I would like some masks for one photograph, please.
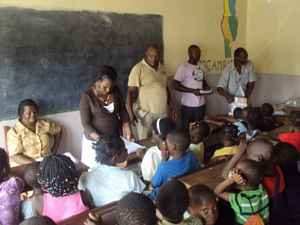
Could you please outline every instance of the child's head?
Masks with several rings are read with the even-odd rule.
[[[20,225],[56,225],[56,224],[53,220],[48,217],[44,216],[35,216],[33,217],[32,217],[21,222]]]
[[[93,146],[96,152],[96,161],[102,164],[108,165],[112,166],[120,164],[126,161],[128,156],[127,150],[124,143],[120,137],[118,136],[106,136],[102,138],[101,139],[101,140],[95,144]]]
[[[273,115],[274,111],[274,110],[273,106],[269,103],[264,103],[261,107],[261,112],[263,117],[271,117]]]
[[[223,141],[222,139],[223,144],[225,147],[237,145],[239,141],[238,133],[238,129],[235,125],[231,124],[226,124],[224,128]]]
[[[248,115],[249,111],[253,108],[252,107],[248,106],[242,109],[242,119],[247,120]]]
[[[273,145],[269,140],[262,138],[258,138],[260,139],[257,139],[248,145],[247,150],[247,159],[249,159],[260,162],[263,161],[269,161],[271,158],[273,150]]]
[[[235,169],[237,169],[238,170],[240,175],[246,180],[245,184],[241,185],[239,185],[241,189],[249,189],[257,188],[260,183],[261,183],[263,176],[263,169],[260,163],[259,162],[248,159],[244,159],[246,160],[241,161],[236,165]]]
[[[208,136],[210,132],[210,128],[207,122],[201,121],[203,122],[195,122],[190,124],[190,131],[189,131],[191,143],[196,144],[203,142],[204,139]]]
[[[280,142],[276,144],[273,149],[273,153],[271,159],[273,163],[282,166],[284,166],[290,163],[295,162],[299,160],[299,154],[296,148],[292,145],[288,143],[282,142]]]
[[[190,203],[189,208],[189,212],[192,216],[200,218],[203,220],[205,225],[214,225],[216,222],[218,218],[218,214],[217,197],[212,190],[208,187],[202,184],[199,184],[194,186],[189,189],[189,199]]]
[[[233,112],[233,115],[234,119],[238,120],[239,119],[243,119],[243,109],[238,107],[236,107]]]
[[[248,112],[247,118],[247,122],[249,126],[249,127],[251,130],[260,129],[260,128],[262,124],[262,115],[259,108],[251,108]]]
[[[8,156],[4,149],[0,148],[0,183],[5,180],[8,176],[10,171],[10,168]]]
[[[125,196],[118,202],[116,210],[116,216],[117,224],[124,225],[156,225],[157,223],[156,213],[156,209],[152,201],[146,196],[142,194],[138,193],[131,192]]]
[[[176,128],[176,124],[169,118],[165,117],[166,118],[159,118],[152,123],[153,136],[158,143],[165,140],[168,133]]]
[[[79,190],[77,188],[79,179],[77,171],[74,164],[70,158],[64,155],[58,154],[46,156],[40,164],[39,172],[38,177],[38,181],[42,189],[50,194],[55,197],[58,197],[70,195],[75,193]]]
[[[167,136],[166,140],[167,150],[171,156],[177,157],[181,157],[186,151],[189,146],[190,142],[188,135],[181,131],[171,131]]]
[[[40,189],[40,184],[38,182],[38,174],[39,170],[40,162],[33,162],[25,167],[24,174],[24,180],[26,183],[28,185],[34,189],[34,190],[39,189]]]
[[[158,209],[164,218],[168,221],[176,224],[181,222],[183,219],[183,215],[184,213],[187,209],[189,205],[189,198],[188,191],[184,184],[179,181],[175,179],[173,179],[162,185],[160,189],[156,200],[156,204]]]

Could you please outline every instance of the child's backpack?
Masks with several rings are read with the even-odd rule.
[[[265,225],[263,220],[259,214],[255,214],[251,216],[250,216],[246,222],[245,221],[244,225]]]

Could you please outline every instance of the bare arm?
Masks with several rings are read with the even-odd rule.
[[[51,153],[57,153],[60,142],[61,142],[62,130],[60,132],[54,135],[54,144],[51,150]]]
[[[38,194],[33,196],[32,208],[33,214],[37,216],[42,215],[43,209],[43,194]]]
[[[173,88],[178,91],[181,92],[193,93],[194,94],[198,96],[200,95],[200,90],[198,89],[194,89],[183,86],[179,81],[175,80],[173,80],[172,83]]]
[[[203,89],[206,90],[210,89],[210,87],[205,79],[204,81],[203,79]]]
[[[127,108],[130,119],[133,123],[137,121],[137,119],[134,113],[133,108],[134,103],[138,100],[137,99],[139,91],[138,87],[129,86],[128,88],[127,103]]]
[[[216,195],[226,201],[229,201],[229,195],[230,193],[225,190],[229,188],[229,187],[235,183],[233,179],[227,179],[225,180],[216,186],[215,190],[214,191]]]
[[[11,164],[22,165],[26,164],[30,164],[30,163],[34,162],[34,159],[25,155],[21,154],[18,154],[10,156],[10,158]]]
[[[255,82],[251,82],[247,83],[246,91],[245,92],[245,96],[246,98],[250,98],[251,95],[255,86]]]
[[[218,86],[217,91],[221,96],[225,97],[228,103],[232,103],[234,100],[234,96],[230,95],[229,92],[227,92],[224,88],[220,87],[219,88]]]
[[[240,150],[239,152],[235,154],[227,164],[223,170],[222,175],[222,176],[225,180],[227,178],[229,173],[237,164],[242,158],[243,157],[245,156],[246,150],[247,145],[243,142],[241,142],[240,147],[239,145]]]

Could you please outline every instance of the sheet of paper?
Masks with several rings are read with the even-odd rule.
[[[143,149],[147,147],[143,146],[131,141],[129,141],[123,137],[120,138],[123,140],[123,141],[127,149],[129,155],[130,154],[135,152],[139,149]]]

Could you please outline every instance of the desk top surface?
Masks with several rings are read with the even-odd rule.
[[[204,184],[213,189],[215,188],[217,184],[221,182],[223,180],[222,175],[222,171],[224,167],[226,164],[226,162],[222,162],[222,163],[216,165],[202,170],[196,172],[188,175],[181,178],[180,179],[187,187],[188,188],[197,184]]]

